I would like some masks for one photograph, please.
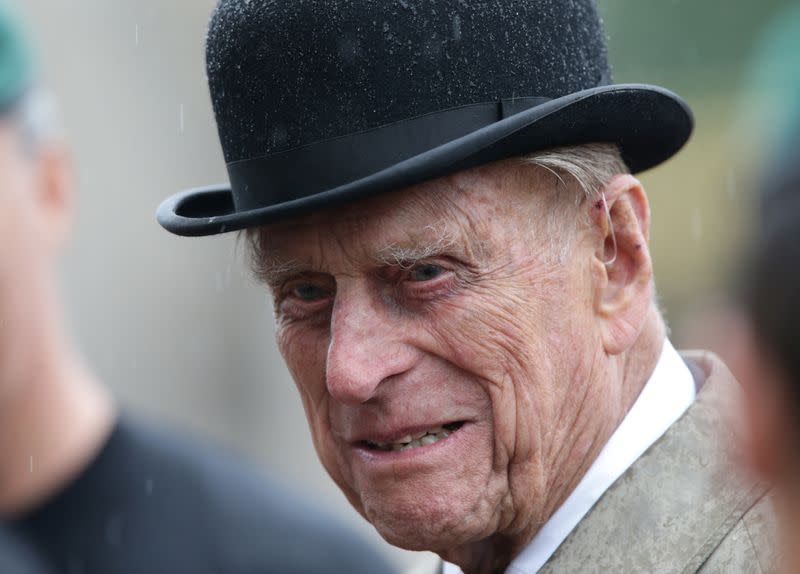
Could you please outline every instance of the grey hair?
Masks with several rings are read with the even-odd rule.
[[[11,111],[9,118],[12,124],[18,132],[24,149],[28,153],[35,154],[44,145],[58,140],[63,137],[63,128],[56,99],[52,94],[40,89],[33,89],[24,95]]]
[[[568,182],[563,178],[571,179],[586,198],[591,199],[599,197],[604,186],[616,175],[622,173],[629,173],[629,169],[622,158],[619,148],[614,144],[602,143],[591,143],[582,145],[549,149],[541,152],[535,152],[523,158],[524,162],[537,166],[553,174],[563,186],[570,187]],[[578,195],[576,200],[580,201],[582,197]]]

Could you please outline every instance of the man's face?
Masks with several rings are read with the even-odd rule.
[[[392,543],[411,549],[445,550],[499,533],[513,536],[544,521],[565,493],[562,486],[575,474],[574,461],[596,439],[585,420],[613,394],[591,386],[593,361],[602,350],[593,324],[590,265],[574,255],[560,262],[556,252],[565,242],[553,237],[546,188],[556,184],[532,167],[508,161],[471,170],[351,206],[267,227],[263,232],[266,275],[275,299],[278,345],[299,388],[318,454],[327,470],[357,509]],[[573,216],[565,218],[559,231],[574,238],[571,253],[591,253],[592,235],[578,224],[583,206],[573,205]]]

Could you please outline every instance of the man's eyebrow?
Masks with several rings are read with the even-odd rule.
[[[424,232],[401,241],[394,242],[386,244],[375,252],[373,259],[377,262],[384,265],[397,265],[405,267],[413,266],[418,261],[454,251],[465,256],[472,250],[470,242],[465,239],[460,240],[451,230],[439,229],[433,226],[428,226]]]
[[[432,244],[428,243],[397,243],[389,244],[378,250],[374,256],[375,261],[381,264],[388,265],[398,265],[402,267],[407,267],[412,266],[419,261],[428,258],[440,255],[453,247],[453,243],[436,242]]]
[[[293,259],[287,259],[272,255],[258,260],[254,265],[254,272],[258,280],[270,286],[279,284],[290,277],[308,271],[310,267]]]

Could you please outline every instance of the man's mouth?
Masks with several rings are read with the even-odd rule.
[[[376,442],[368,440],[363,441],[364,445],[371,450],[394,451],[400,451],[432,445],[439,441],[447,438],[453,433],[463,426],[464,421],[449,423],[427,430],[405,435],[395,441],[386,443]]]

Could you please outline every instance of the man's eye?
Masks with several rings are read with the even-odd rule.
[[[408,276],[411,281],[418,282],[423,282],[432,280],[437,278],[445,272],[443,268],[437,265],[431,264],[421,264],[412,268],[409,272]]]
[[[305,284],[294,287],[291,291],[291,294],[298,299],[307,302],[313,302],[327,297],[329,292],[325,289],[316,285],[310,284]]]

